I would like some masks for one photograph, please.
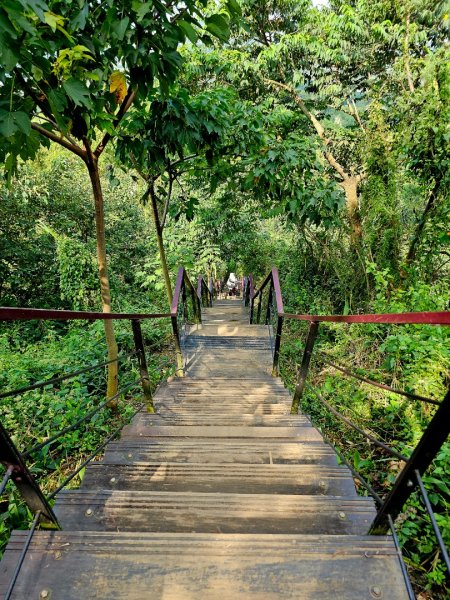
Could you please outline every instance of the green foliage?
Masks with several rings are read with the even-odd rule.
[[[224,41],[229,36],[229,17],[226,8],[233,14],[237,13],[235,3],[229,3],[222,12],[202,17],[207,1],[186,0],[181,10],[176,10],[169,4],[127,0],[119,4],[107,2],[98,5],[87,0],[76,2],[10,0],[0,11],[0,121],[0,158],[9,174],[16,172],[18,158],[33,158],[41,144],[47,144],[46,137],[63,144],[77,154],[82,152],[73,138],[85,143],[95,140],[99,132],[110,135],[114,133],[117,105],[122,105],[118,120],[129,107],[126,103],[136,92],[139,102],[144,101],[157,84],[165,95],[183,63],[177,47],[188,39],[211,42],[210,34]],[[119,67],[123,85],[118,89],[115,80]]]

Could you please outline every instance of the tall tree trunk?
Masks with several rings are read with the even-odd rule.
[[[101,293],[102,307],[103,312],[107,313],[111,313],[111,297],[107,266],[104,212],[104,203],[98,167],[98,159],[92,156],[87,160],[87,165],[92,186],[95,208],[96,236],[97,259],[98,263]],[[113,320],[104,320],[104,326],[108,356],[108,360],[112,360],[116,361],[108,364],[107,398],[114,396],[118,390],[118,351],[114,330]],[[110,404],[113,406],[117,405],[117,401]]]
[[[358,244],[361,240],[362,236],[362,225],[358,203],[358,187],[360,180],[360,176],[352,176],[342,179],[344,180],[339,183],[344,190],[346,201],[347,215],[349,220],[351,231],[351,241],[352,245]]]
[[[156,198],[153,188],[153,183],[150,186],[150,194],[152,210],[155,226],[156,235],[162,270],[166,288],[166,292],[170,307],[172,304],[173,294],[169,271],[167,263],[163,239],[163,231],[160,220]]]

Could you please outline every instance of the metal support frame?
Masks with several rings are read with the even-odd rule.
[[[261,289],[258,295],[258,299],[257,318],[257,324],[260,324],[261,315],[262,305],[262,291]]]
[[[279,374],[279,361],[281,341],[282,330],[284,319],[282,316],[278,316],[277,322],[277,326],[275,340],[273,359],[272,376],[276,378]]]
[[[298,412],[299,405],[303,394],[312,354],[319,329],[319,322],[311,322],[310,325],[304,351],[297,384],[294,394],[292,405],[292,412],[294,413]]]
[[[132,319],[131,322],[133,332],[134,342],[137,354],[139,369],[143,391],[144,399],[148,411],[153,413],[154,411],[153,400],[151,391],[151,387],[146,358],[145,349],[140,321]]]
[[[370,528],[370,533],[378,534],[387,532],[389,528],[389,514],[395,522],[404,505],[416,487],[416,470],[420,475],[424,473],[434,459],[447,438],[449,433],[450,411],[450,389],[426,429],[403,470],[399,474],[393,487],[386,498]]]
[[[271,324],[270,323],[270,319],[271,307],[273,295],[273,282],[271,279],[270,288],[269,286],[268,300],[266,312],[265,323],[267,325]]]
[[[39,520],[43,526],[51,528],[60,528],[58,521],[53,511],[26,465],[20,453],[14,444],[5,428],[0,422],[0,462],[4,465],[7,470],[12,466],[11,480],[14,482],[25,502],[33,514],[40,513]]]

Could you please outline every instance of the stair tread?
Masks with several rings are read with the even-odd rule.
[[[299,439],[305,441],[323,441],[321,434],[311,426],[298,426],[286,427],[264,426],[216,426],[168,425],[156,426],[146,425],[138,426],[128,425],[122,431],[122,439],[133,437],[187,437],[220,438],[253,438],[276,439]]]
[[[347,469],[340,467],[276,464],[249,465],[237,463],[231,464],[195,464],[160,462],[134,462],[123,464],[98,462],[91,464],[83,479],[82,489],[132,490],[191,491],[209,492],[283,494],[305,494],[357,496],[351,474]]]
[[[227,533],[290,533],[365,534],[375,515],[373,499],[358,497],[294,495],[210,493],[200,492],[186,492],[98,490],[90,491],[81,490],[65,491],[59,494],[54,510],[64,529],[126,531],[220,532]]]
[[[256,439],[251,440],[226,438],[211,440],[203,438],[188,438],[182,439],[172,438],[161,440],[149,440],[145,438],[137,440],[130,439],[109,443],[102,461],[121,461],[128,464],[131,459],[138,460],[159,459],[181,462],[206,462],[263,464],[278,463],[294,463],[298,462],[315,464],[319,462],[336,465],[336,456],[332,448],[323,442],[299,442],[293,443],[276,440],[262,443]]]
[[[407,600],[397,554],[391,539],[385,537],[276,535],[210,534],[63,532],[38,531],[34,535],[11,600],[38,598],[43,589],[50,590],[52,600],[78,600],[82,598],[133,600],[152,598],[163,600],[195,599],[218,600],[334,600],[339,597],[348,600],[373,600],[370,590],[377,586],[388,600]],[[3,562],[3,584],[0,591],[4,593],[28,532],[17,532],[13,534]]]

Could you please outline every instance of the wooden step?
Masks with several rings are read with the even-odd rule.
[[[211,404],[206,406],[202,403],[198,403],[186,406],[186,404],[180,405],[172,403],[155,403],[156,412],[163,417],[172,414],[183,415],[186,417],[197,415],[204,415],[211,419],[215,417],[219,411],[230,416],[235,415],[290,415],[290,407],[274,403],[270,404],[259,403],[242,405],[236,404],[227,404],[221,403],[218,405]]]
[[[122,439],[137,438],[158,438],[162,437],[173,438],[179,437],[184,438],[194,437],[199,438],[211,438],[215,439],[222,438],[239,438],[250,439],[254,438],[265,439],[266,441],[283,439],[293,441],[293,440],[306,441],[323,441],[321,434],[314,428],[310,426],[275,427],[267,426],[224,426],[210,425],[212,426],[164,425],[160,426],[131,424],[125,427],[122,431]]]
[[[182,463],[199,463],[203,464],[214,463],[279,464],[316,464],[332,466],[337,465],[336,456],[331,447],[322,442],[307,442],[285,443],[275,440],[271,442],[264,441],[239,439],[235,440],[223,438],[211,441],[203,438],[178,439],[174,438],[159,440],[123,440],[109,444],[103,459],[103,463],[128,464],[135,461],[166,461]]]
[[[294,494],[348,496],[356,495],[353,479],[348,469],[342,467],[334,468],[320,466],[271,464],[267,465],[225,464],[200,464],[157,462],[135,462],[124,465],[98,462],[89,465],[82,482],[82,489],[91,490],[98,488],[109,490],[114,490],[218,492],[254,494]]]
[[[236,336],[241,337],[251,337],[249,338],[259,337],[268,338],[269,334],[268,327],[264,325],[254,325],[238,323],[233,324],[233,323],[224,322],[219,324],[211,323],[207,323],[189,326],[189,335],[196,336],[225,336],[232,337]]]
[[[58,532],[37,531],[34,535],[12,595],[12,600],[38,600],[45,589],[52,600],[147,600],[306,600],[373,600],[378,597],[387,600],[408,600],[397,553],[389,537],[207,534]],[[4,596],[28,532],[14,531],[3,561],[0,594]]]
[[[365,534],[375,516],[374,502],[370,498],[325,496],[179,492],[109,491],[103,490],[89,491],[81,490],[63,491],[58,496],[54,509],[63,529],[90,531],[145,531],[233,533],[286,533]]]
[[[311,427],[311,423],[306,417],[299,415],[267,415],[245,414],[231,415],[218,410],[215,415],[210,416],[202,413],[181,415],[174,411],[166,415],[153,414],[146,412],[141,412],[134,418],[132,427],[136,426],[140,428],[146,426],[169,426],[173,425],[188,426],[194,426],[198,425],[207,426],[222,426],[245,425],[249,427],[259,426],[262,427]]]

